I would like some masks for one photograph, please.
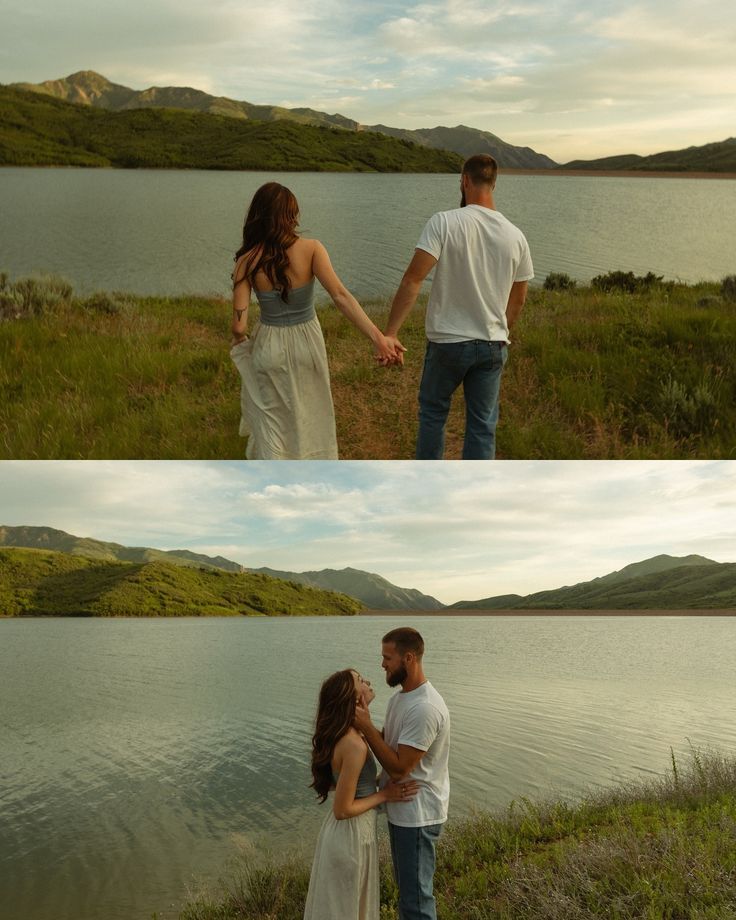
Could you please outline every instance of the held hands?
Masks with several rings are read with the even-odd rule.
[[[397,337],[382,335],[379,340],[375,343],[375,359],[380,366],[386,367],[404,364],[403,356],[406,350]]]

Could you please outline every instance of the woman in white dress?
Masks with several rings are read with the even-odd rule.
[[[376,788],[377,771],[376,763],[364,738],[352,725],[358,701],[368,706],[375,696],[370,684],[351,668],[334,674],[325,680],[321,688],[312,747],[312,786],[323,803],[327,800],[329,792],[333,789],[332,809],[325,819],[318,837],[305,907],[304,920],[380,920],[380,894],[375,807],[385,802],[409,801],[416,793],[417,785],[414,781],[391,783],[378,792]]]
[[[255,193],[245,219],[242,244],[236,254],[233,276],[233,347],[230,353],[241,375],[241,434],[248,435],[247,459],[338,459],[335,423],[324,338],[314,309],[314,282],[317,278],[342,314],[373,342],[376,359],[382,364],[398,363],[396,352],[336,275],[324,246],[318,240],[302,238],[297,232],[299,206],[292,192],[278,183],[269,181]],[[252,290],[260,303],[260,322],[250,339],[247,335],[248,311]]]

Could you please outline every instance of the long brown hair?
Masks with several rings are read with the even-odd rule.
[[[354,720],[357,702],[357,694],[355,684],[355,670],[347,669],[333,674],[324,681],[320,690],[314,734],[312,740],[311,770],[313,778],[310,787],[314,788],[321,802],[325,801],[329,791],[333,784],[331,761],[336,744],[349,730]]]
[[[244,277],[235,282],[234,286],[246,279],[253,287],[256,274],[260,271],[264,273],[274,287],[280,289],[282,298],[287,302],[290,286],[286,270],[289,264],[286,251],[298,238],[296,231],[299,215],[299,208],[296,198],[290,190],[276,182],[270,182],[261,186],[254,195],[247,212],[243,228],[243,242],[235,256],[235,262],[246,253],[250,253],[246,260]]]

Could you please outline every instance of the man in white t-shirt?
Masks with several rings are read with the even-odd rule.
[[[412,628],[402,627],[390,631],[382,639],[382,663],[388,685],[403,687],[389,701],[382,733],[373,725],[367,707],[359,706],[355,724],[363,734],[383,768],[379,782],[382,787],[392,780],[410,778],[418,782],[419,790],[415,798],[386,804],[393,865],[399,892],[399,920],[437,920],[433,892],[436,843],[447,816],[450,789],[448,766],[450,742],[450,716],[443,699],[425,677],[422,665],[424,643],[420,634]]]
[[[494,459],[501,373],[506,360],[510,328],[517,319],[525,301],[528,282],[534,275],[528,244],[522,232],[496,210],[493,196],[498,168],[493,157],[481,154],[469,158],[464,164],[461,179],[461,208],[434,214],[426,224],[393,301],[385,333],[403,364],[403,348],[396,336],[413,306],[426,276],[436,266],[426,314],[427,347],[419,395],[419,425],[416,459],[443,459],[445,426],[453,393],[462,383],[466,407],[466,424],[462,459]]]

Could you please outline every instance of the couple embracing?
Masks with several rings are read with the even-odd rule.
[[[427,223],[395,296],[385,331],[379,330],[337,276],[323,243],[297,234],[299,208],[292,191],[272,181],[256,191],[246,216],[242,244],[235,256],[231,355],[241,375],[241,435],[248,435],[247,459],[338,459],[335,423],[325,343],[314,308],[315,279],[319,281],[342,314],[372,342],[376,361],[384,367],[403,364],[405,349],[397,334],[415,303],[425,277],[435,270],[426,313],[427,348],[419,391],[419,422],[416,459],[443,459],[445,426],[454,392],[462,384],[467,409],[463,459],[490,459],[494,458],[501,374],[506,360],[510,329],[520,313],[533,272],[528,244],[521,231],[496,210],[493,196],[498,168],[492,156],[480,154],[466,160],[461,174],[461,208],[437,213]],[[248,336],[248,311],[252,292],[260,304],[260,322]]]
[[[399,920],[437,920],[433,887],[436,843],[448,814],[450,719],[444,700],[425,678],[422,663],[425,642],[415,629],[404,627],[387,632],[382,641],[382,665],[389,686],[402,688],[390,699],[382,732],[373,725],[368,708],[375,695],[369,682],[352,669],[336,672],[323,683],[320,693],[312,748],[312,785],[323,803],[333,789],[332,808],[322,825],[315,852],[303,920],[380,920],[380,899],[376,820],[376,808],[386,807],[393,867],[399,893]],[[383,769],[377,782],[377,759]]]

